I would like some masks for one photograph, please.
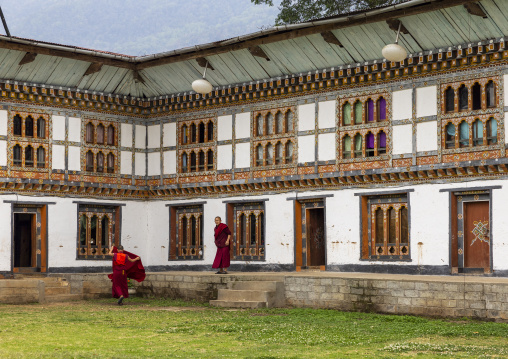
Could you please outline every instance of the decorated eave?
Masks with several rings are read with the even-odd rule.
[[[359,188],[371,188],[377,185],[385,187],[444,181],[450,180],[459,181],[466,181],[477,179],[479,175],[484,179],[499,179],[508,177],[508,158],[498,158],[470,161],[380,169],[344,171],[315,174],[300,174],[250,179],[247,183],[245,179],[163,186],[121,186],[98,183],[83,183],[77,182],[64,184],[60,181],[46,181],[42,183],[33,179],[20,179],[16,182],[8,181],[0,181],[0,191],[4,194],[13,193],[30,195],[65,196],[73,195],[77,197],[131,199],[143,200],[152,199],[161,200],[185,198],[215,196],[219,194],[226,196],[247,195],[254,194],[259,191],[278,193],[299,191],[339,189],[352,187]]]
[[[0,36],[0,84],[3,97],[14,101],[33,102],[51,106],[116,113],[144,117],[176,111],[228,105],[249,100],[255,101],[269,97],[327,89],[339,89],[345,86],[371,83],[474,64],[501,60],[507,58],[504,37],[508,30],[508,11],[502,0],[411,0],[401,4],[293,25],[279,26],[227,40],[151,55],[135,57],[10,37]],[[400,42],[410,53],[410,57],[402,63],[388,63],[380,59],[380,50],[385,44],[393,42],[400,20],[402,24]],[[207,63],[211,65],[206,76],[215,86],[212,92],[204,97],[191,91],[191,83],[202,75],[203,68]]]

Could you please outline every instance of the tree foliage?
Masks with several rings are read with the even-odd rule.
[[[359,10],[363,10],[371,8],[403,2],[405,0],[282,0],[279,7],[280,12],[275,20],[276,25],[291,24],[308,21],[313,19],[332,16]],[[273,6],[273,0],[251,0],[251,2],[257,5],[262,4]]]

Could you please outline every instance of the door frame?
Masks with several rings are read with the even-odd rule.
[[[467,191],[462,190],[450,192],[450,225],[449,248],[449,265],[451,274],[468,273],[477,272],[477,269],[464,268],[464,242],[465,240],[464,225],[465,220],[464,215],[464,203],[488,201],[489,215],[489,268],[485,269],[483,274],[491,274],[493,271],[493,236],[492,225],[493,221],[492,202],[492,193],[491,189],[479,189],[481,188]]]
[[[38,203],[30,202],[4,201],[4,203],[11,203],[11,265],[10,265],[12,273],[19,273],[21,268],[25,269],[32,268],[27,272],[39,272],[46,273],[48,270],[48,214],[48,204],[56,204],[54,203]],[[32,248],[32,255],[35,255],[35,266],[29,267],[14,267],[14,260],[15,242],[14,233],[15,229],[14,224],[14,218],[17,213],[35,214],[35,243],[35,248]]]
[[[302,251],[304,243],[306,248],[307,241],[306,234],[306,209],[311,208],[323,208],[324,213],[323,214],[324,218],[323,222],[324,230],[324,258],[325,264],[320,266],[320,271],[325,271],[328,263],[327,242],[326,210],[326,201],[327,197],[333,197],[333,193],[332,195],[292,197],[286,199],[294,201],[294,259],[295,271],[298,272],[307,267],[307,256],[306,251]],[[317,207],[313,205],[317,203]],[[303,240],[305,233],[305,241]]]

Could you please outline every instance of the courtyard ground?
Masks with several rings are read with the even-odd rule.
[[[398,358],[403,357],[434,358],[439,357],[462,358],[508,358],[508,323],[481,322],[468,319],[450,320],[313,309],[295,309],[233,310],[214,308],[199,303],[174,300],[133,298],[120,308],[113,299],[106,299],[43,305],[0,305],[0,358],[266,358]]]

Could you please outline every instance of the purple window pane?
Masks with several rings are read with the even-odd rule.
[[[374,147],[374,135],[372,133],[368,133],[366,137],[366,148],[369,149],[373,149]]]
[[[373,122],[374,120],[374,103],[370,98],[367,102],[368,120],[369,122]]]
[[[386,120],[386,101],[384,98],[380,98],[379,101],[379,119],[382,120]]]
[[[379,135],[379,147],[384,148],[386,147],[386,134],[384,132],[380,132]]]

